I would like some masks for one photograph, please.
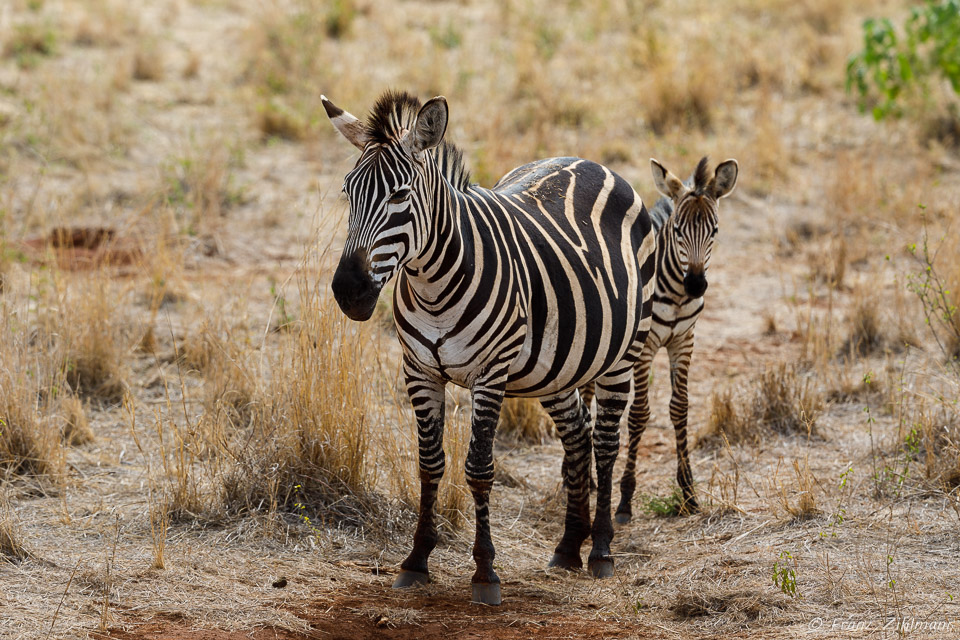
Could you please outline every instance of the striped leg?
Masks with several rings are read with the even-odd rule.
[[[579,569],[583,566],[579,550],[590,533],[590,522],[588,480],[592,447],[589,423],[589,414],[578,393],[574,391],[556,396],[541,399],[541,403],[553,420],[564,449],[562,469],[563,482],[567,492],[567,506],[564,533],[548,566],[569,569]]]
[[[694,340],[693,332],[689,332],[680,340],[675,341],[668,345],[668,352],[670,359],[672,394],[670,405],[671,420],[675,429],[678,467],[677,480],[683,495],[682,513],[696,512],[699,508],[693,488],[693,478],[690,466],[687,442],[688,399],[687,388],[687,380]]]
[[[435,505],[439,483],[444,472],[445,460],[443,448],[444,408],[444,384],[425,376],[404,359],[404,367],[407,389],[415,412],[418,428],[419,462],[421,485],[421,496],[418,523],[414,536],[413,549],[401,566],[401,571],[393,584],[393,588],[402,588],[424,583],[429,580],[428,567],[428,557],[436,545],[438,537],[435,518]]]
[[[494,605],[501,605],[500,580],[493,568],[495,550],[491,538],[489,516],[489,496],[494,477],[493,446],[495,431],[503,401],[507,370],[505,366],[501,371],[474,386],[472,393],[473,404],[472,431],[465,467],[467,483],[475,500],[476,530],[473,554],[476,564],[476,571],[472,579],[472,602]]]
[[[634,401],[630,410],[628,422],[628,448],[626,462],[620,483],[621,495],[620,502],[616,511],[616,522],[620,524],[628,523],[632,516],[632,507],[631,503],[636,489],[636,463],[641,440],[650,419],[649,396],[649,379],[652,362],[657,348],[645,347],[634,370],[634,388],[635,392]]]
[[[596,382],[597,415],[593,431],[593,440],[597,478],[596,510],[592,530],[593,545],[589,558],[588,565],[593,575],[599,578],[613,576],[613,560],[610,556],[610,544],[613,538],[613,528],[611,518],[611,501],[613,468],[619,449],[619,423],[628,403],[633,372],[633,362],[622,363],[621,368],[609,372]]]

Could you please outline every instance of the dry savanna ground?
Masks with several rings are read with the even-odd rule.
[[[909,2],[877,0],[597,0],[402,1],[360,0],[4,0],[0,10],[0,637],[353,638],[863,637],[960,638],[960,415],[957,404],[960,323],[949,312],[960,291],[960,166],[956,124],[943,117],[955,95],[935,83],[928,98],[907,104],[903,118],[877,123],[844,91],[846,59],[860,47],[865,16],[905,17]],[[616,576],[606,581],[544,568],[561,530],[560,448],[534,405],[513,403],[498,435],[492,526],[505,602],[500,609],[470,605],[472,503],[462,481],[470,398],[451,388],[446,443],[450,461],[441,496],[442,532],[429,587],[404,593],[388,589],[413,535],[418,490],[413,422],[401,381],[388,298],[364,326],[344,320],[327,290],[347,223],[339,185],[357,155],[324,118],[320,93],[360,116],[386,87],[448,97],[451,113],[448,138],[461,145],[475,180],[486,187],[515,165],[547,155],[577,155],[608,163],[652,203],[651,155],[685,176],[702,155],[740,161],[739,188],[725,201],[691,376],[691,420],[700,514],[676,516],[674,447],[666,363],[658,359],[653,382],[654,419],[642,446],[634,521],[615,531]]]

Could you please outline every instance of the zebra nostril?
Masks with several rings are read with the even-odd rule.
[[[683,281],[685,293],[692,298],[698,298],[703,296],[708,286],[705,274],[701,273],[697,274],[688,272],[685,276]]]

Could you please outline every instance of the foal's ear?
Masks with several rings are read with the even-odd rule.
[[[418,113],[413,128],[408,137],[407,147],[416,154],[439,145],[444,136],[448,121],[448,107],[445,97],[438,96],[431,99],[423,105]]]
[[[661,194],[675,202],[684,195],[687,190],[680,179],[673,174],[654,158],[650,159],[652,173],[656,188]]]
[[[365,125],[360,120],[351,114],[339,108],[324,96],[321,94],[321,101],[328,117],[339,132],[350,142],[362,151],[369,140]]]
[[[736,185],[738,176],[738,162],[734,159],[729,159],[718,165],[715,171],[715,175],[712,181],[710,191],[715,198],[718,199],[729,195],[734,189]]]

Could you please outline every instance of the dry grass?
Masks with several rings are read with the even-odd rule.
[[[791,517],[801,519],[814,517],[820,513],[814,492],[817,481],[811,472],[806,456],[801,463],[797,458],[792,461],[794,483],[792,487],[785,486],[780,479],[780,467],[783,460],[779,461],[771,483],[773,491],[777,498],[779,508]]]
[[[314,513],[359,525],[368,522],[375,479],[368,455],[371,439],[371,418],[367,403],[372,387],[363,356],[367,336],[344,318],[319,283],[302,272],[299,277],[300,300],[299,326],[284,337],[285,348],[273,369],[272,378],[256,401],[257,415],[249,431],[225,432],[227,452],[236,464],[223,478],[224,500],[234,512],[281,508],[312,518]]]
[[[156,82],[162,80],[165,76],[165,58],[162,47],[158,39],[154,37],[141,37],[138,42],[138,47],[134,54],[132,70],[132,76],[134,80]]]
[[[261,106],[258,116],[257,125],[262,134],[266,137],[275,137],[293,141],[298,141],[305,138],[307,131],[307,122],[304,117],[290,108],[280,98],[273,98]]]
[[[858,288],[854,293],[852,303],[847,322],[849,333],[840,350],[840,355],[852,358],[871,356],[883,351],[890,343],[884,332],[882,320],[879,313],[877,297],[869,293],[863,288]]]
[[[700,441],[716,440],[722,433],[731,444],[757,443],[770,434],[811,436],[816,434],[816,422],[824,407],[822,396],[809,377],[795,365],[782,364],[768,369],[755,378],[744,388],[714,393],[711,400],[711,412],[707,428]]]
[[[10,507],[9,500],[5,493],[0,497],[0,560],[15,563],[19,563],[29,558],[30,554],[23,543],[20,528]]]
[[[903,441],[898,444],[897,453],[903,455],[905,466],[909,469],[910,461],[916,461],[922,464],[924,481],[934,488],[952,494],[960,485],[960,414],[955,402],[942,401],[922,401],[910,407],[909,412],[902,420],[903,426]]]
[[[726,624],[743,625],[754,623],[762,618],[767,619],[779,617],[785,609],[791,608],[789,598],[769,595],[755,589],[729,589],[719,588],[711,585],[679,591],[669,608],[676,617],[682,620],[688,620],[692,618],[707,617],[713,619],[722,618]]]
[[[58,434],[45,417],[37,399],[42,396],[47,398],[56,393],[57,378],[55,368],[46,363],[43,368],[36,367],[35,356],[26,340],[25,332],[9,314],[9,308],[5,308],[4,318],[0,322],[0,347],[4,356],[3,363],[0,367],[0,470],[3,476],[40,476],[59,473],[62,465],[62,454]]]
[[[126,359],[132,348],[132,339],[127,334],[120,309],[122,294],[110,284],[98,279],[82,280],[80,295],[64,294],[58,315],[52,320],[64,328],[63,333],[65,380],[72,390],[84,398],[117,405],[123,398],[128,389],[129,369]]]
[[[542,444],[549,438],[554,437],[554,428],[551,419],[542,408],[538,400],[525,398],[506,398],[502,406],[500,420],[497,431],[498,436],[514,442],[530,444]]]
[[[0,204],[5,337],[0,342],[1,448],[6,505],[0,512],[0,555],[38,558],[5,575],[0,633],[81,637],[102,626],[137,635],[143,620],[190,629],[369,636],[385,627],[421,636],[456,624],[465,634],[490,635],[463,600],[470,567],[472,503],[462,472],[470,435],[469,393],[450,388],[447,398],[447,470],[438,507],[444,533],[432,559],[433,584],[421,593],[393,594],[389,574],[408,550],[419,489],[415,422],[398,372],[399,352],[386,303],[368,327],[346,322],[326,292],[346,225],[344,208],[331,206],[356,153],[329,127],[318,100],[322,92],[360,117],[386,87],[449,98],[448,139],[461,144],[475,179],[489,186],[507,170],[538,157],[573,154],[608,163],[650,201],[653,191],[645,158],[654,155],[688,166],[701,155],[739,158],[742,181],[724,217],[707,315],[701,319],[691,387],[691,424],[713,415],[706,440],[731,441],[691,455],[706,510],[694,518],[656,518],[675,504],[672,436],[659,393],[639,464],[651,508],[617,531],[617,583],[542,571],[563,524],[558,445],[532,402],[506,406],[491,512],[505,597],[516,604],[516,626],[549,635],[738,635],[747,627],[771,638],[804,635],[812,618],[841,615],[880,624],[901,613],[926,620],[960,577],[948,562],[959,473],[955,383],[927,332],[893,355],[924,315],[904,286],[918,265],[902,246],[919,241],[921,203],[932,238],[953,237],[960,181],[947,123],[907,120],[879,125],[857,113],[842,88],[844,60],[860,43],[862,18],[890,11],[872,0],[738,0],[729,6],[706,3],[426,3],[413,15],[385,2],[170,0],[139,4],[113,0],[13,0],[0,10],[3,51],[0,60]],[[108,228],[135,241],[142,258],[80,274],[53,269],[64,252],[27,251],[23,240],[74,225]],[[791,599],[770,582],[770,567],[789,548],[804,598]],[[330,250],[302,272],[295,294],[282,292],[305,246],[317,239]],[[936,265],[958,292],[957,251],[945,245]],[[81,435],[84,418],[97,438],[79,448],[63,445]]]
[[[79,446],[93,442],[96,438],[87,418],[87,408],[79,397],[71,394],[63,396],[60,401],[61,412],[63,421],[61,431],[62,437],[65,443],[71,446]]]

